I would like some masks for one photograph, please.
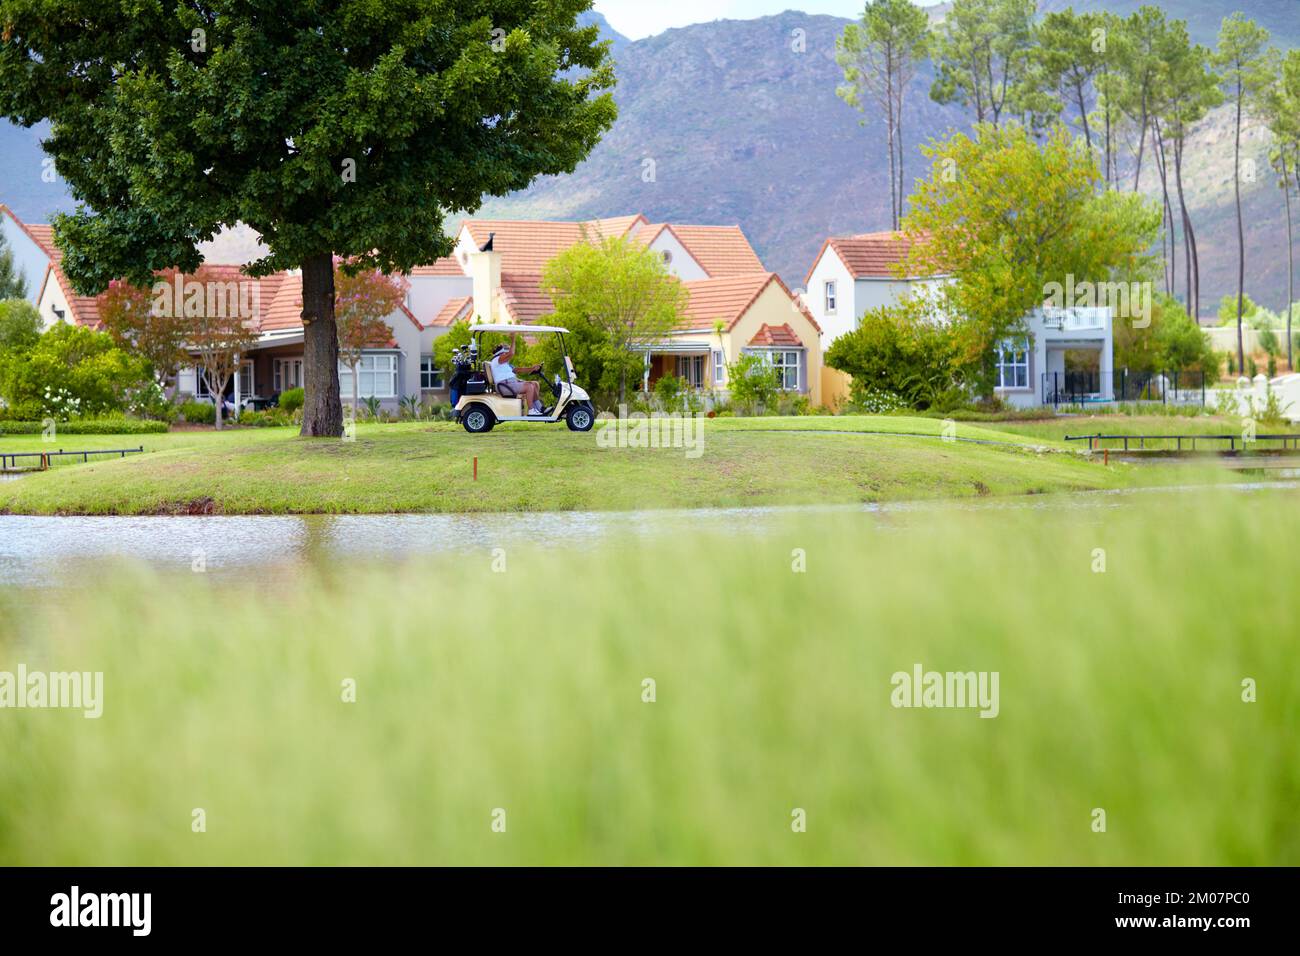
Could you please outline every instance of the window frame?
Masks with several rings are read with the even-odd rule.
[[[1001,343],[997,348],[995,354],[996,389],[1007,391],[1030,390],[1030,343],[1027,338],[1022,340],[1014,340]],[[1023,384],[1019,383],[1018,371],[1023,371]],[[1017,356],[1023,356],[1023,361],[1017,361]],[[1011,383],[1006,383],[1009,374]]]
[[[831,279],[824,281],[824,311],[826,315],[837,315],[838,297],[837,280]]]
[[[446,388],[444,369],[437,365],[434,356],[430,354],[422,354],[420,362],[420,386],[422,391],[440,390]],[[435,384],[427,384],[431,379]]]
[[[358,363],[357,373],[359,377],[356,392],[359,398],[394,399],[398,397],[398,355],[394,352],[363,352]],[[351,369],[345,362],[339,361],[340,395],[347,396],[352,395]],[[381,375],[388,379],[391,386],[391,392],[381,393],[373,387]],[[388,363],[389,368],[381,370],[378,365],[381,359]],[[370,376],[371,390],[364,387],[366,376]]]

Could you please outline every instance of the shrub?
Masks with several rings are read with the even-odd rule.
[[[671,412],[682,411],[682,397],[687,391],[687,385],[683,378],[673,375],[664,375],[656,381],[653,387],[654,396],[661,410]]]
[[[0,351],[28,351],[39,341],[42,325],[39,313],[26,299],[7,299],[0,302]]]
[[[279,427],[290,426],[294,424],[294,415],[281,408],[269,408],[261,411],[246,411],[240,414],[236,424],[249,427]]]
[[[938,404],[955,405],[965,400],[966,394],[956,369],[954,341],[950,329],[930,319],[927,302],[905,299],[894,306],[880,308],[865,313],[858,328],[837,338],[825,355],[826,364],[852,376],[850,401],[863,408],[881,403],[881,394],[894,395],[910,408],[926,409]]]
[[[12,405],[34,401],[40,403],[44,416],[62,419],[121,411],[132,394],[153,380],[145,361],[118,348],[109,335],[80,326],[58,323],[42,334],[30,348],[9,349],[0,354],[0,394]]]
[[[109,435],[114,434],[133,435],[167,433],[168,424],[162,421],[133,419],[117,415],[97,418],[73,419],[56,425],[57,433],[67,435]],[[0,435],[24,435],[43,434],[45,427],[44,421],[0,421]]]
[[[861,385],[855,380],[852,385],[850,398],[846,410],[850,414],[864,413],[869,414],[885,414],[910,408],[908,402],[901,396],[887,389],[874,387],[870,385]]]
[[[727,369],[727,377],[731,399],[737,410],[750,414],[762,413],[772,406],[779,391],[779,383],[776,369],[757,354],[741,354]]]
[[[296,387],[285,391],[280,394],[278,401],[279,408],[290,414],[302,408],[305,403],[305,390],[301,387]]]
[[[161,386],[155,381],[150,381],[130,396],[126,408],[134,417],[153,419],[169,423],[175,421],[179,415],[179,407],[167,398]]]
[[[187,401],[180,406],[180,413],[186,422],[193,424],[215,424],[215,406],[211,403],[199,401]]]

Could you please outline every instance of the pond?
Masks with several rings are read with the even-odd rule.
[[[493,548],[526,545],[584,550],[608,540],[711,532],[765,536],[800,514],[843,514],[847,520],[862,519],[889,529],[906,529],[909,518],[942,509],[1090,510],[1125,507],[1154,494],[1176,493],[1182,489],[1164,488],[1038,496],[834,506],[729,508],[620,512],[559,512],[446,515],[52,517],[0,515],[0,586],[53,586],[67,584],[85,563],[108,558],[141,562],[165,570],[191,569],[200,561],[207,572],[239,576],[310,563],[347,567],[388,560],[411,560],[451,553],[490,554]],[[1241,492],[1299,488],[1300,482],[1268,480],[1217,486]]]

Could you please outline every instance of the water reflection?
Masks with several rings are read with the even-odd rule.
[[[166,569],[192,569],[198,561],[209,573],[276,575],[307,563],[343,569],[378,561],[412,559],[451,553],[490,553],[494,548],[524,545],[586,549],[608,539],[710,532],[765,535],[797,514],[839,514],[857,516],[885,530],[906,529],[908,516],[940,509],[1095,510],[1129,506],[1134,500],[1191,490],[1166,488],[972,500],[836,506],[737,508],[624,512],[567,512],[452,515],[129,517],[49,517],[0,515],[0,585],[57,585],[67,583],[89,563],[116,558],[135,560]],[[1219,487],[1244,492],[1298,488],[1299,482],[1260,481]]]

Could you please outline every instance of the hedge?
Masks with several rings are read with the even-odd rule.
[[[107,417],[103,418],[72,420],[55,424],[56,433],[63,435],[102,435],[115,434],[132,435],[165,433],[169,430],[166,422],[151,420],[130,419],[122,417]],[[0,421],[0,435],[38,435],[44,433],[45,423],[36,421]]]

